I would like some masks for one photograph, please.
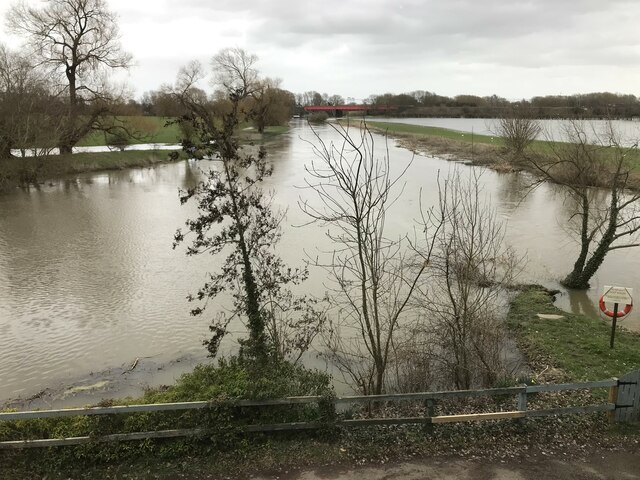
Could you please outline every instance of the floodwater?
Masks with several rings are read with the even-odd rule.
[[[134,388],[168,382],[206,356],[201,341],[207,336],[209,319],[224,306],[224,299],[212,302],[204,316],[191,318],[185,296],[203,283],[207,271],[215,269],[217,261],[211,256],[185,257],[184,248],[171,249],[173,234],[194,211],[192,205],[179,206],[178,189],[195,185],[207,162],[184,161],[147,168],[78,175],[35,188],[13,191],[0,196],[0,401],[33,395],[44,389],[82,381],[89,386],[109,376]],[[569,210],[557,186],[544,185],[523,198],[521,194],[531,180],[524,174],[502,174],[484,169],[481,179],[489,199],[507,225],[507,241],[528,259],[519,281],[538,282],[553,288],[570,268],[578,247],[569,233]],[[313,160],[311,128],[300,121],[269,150],[275,171],[266,188],[275,190],[275,205],[289,210],[280,252],[290,264],[301,265],[308,254],[314,257],[330,247],[324,235],[326,227],[305,224],[308,220],[297,206],[297,200],[314,198],[304,186],[305,166]],[[389,142],[392,170],[399,171],[410,162],[403,195],[387,215],[387,226],[392,235],[413,230],[421,203],[427,207],[437,202],[437,179],[458,165],[438,158],[415,156]],[[597,316],[596,301],[605,283],[640,288],[640,251],[629,249],[612,252],[593,281],[593,288],[585,293],[562,293],[557,301],[561,307]],[[324,272],[313,270],[305,290],[322,296]],[[640,331],[640,316],[634,312],[621,325]],[[328,125],[316,130],[326,142],[339,140]],[[307,363],[320,368],[324,364],[313,355],[308,355]],[[139,364],[131,375],[122,375],[138,358]],[[375,136],[379,153],[383,154],[384,138]],[[471,172],[470,167],[460,165],[463,172]]]

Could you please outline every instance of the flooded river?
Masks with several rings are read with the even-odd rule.
[[[208,256],[186,258],[183,249],[171,250],[173,234],[194,211],[191,205],[179,205],[177,189],[193,185],[201,176],[202,163],[184,161],[150,168],[79,175],[28,190],[17,190],[0,196],[0,402],[20,396],[24,398],[56,385],[112,376],[119,378],[139,358],[140,366],[126,379],[134,389],[146,384],[167,383],[205,357],[202,341],[206,336],[209,319],[222,304],[210,305],[210,316],[190,317],[186,296],[204,282],[206,272],[216,267],[215,259]],[[500,174],[487,170],[481,175],[485,190],[507,226],[508,242],[529,258],[520,280],[524,282],[539,282],[552,287],[570,269],[577,247],[567,230],[569,211],[556,187],[544,185],[522,199],[521,193],[530,180],[524,174]],[[307,198],[311,193],[300,188],[304,183],[304,165],[312,160],[312,131],[301,121],[269,149],[275,170],[267,188],[275,190],[275,204],[289,211],[280,251],[288,262],[300,265],[307,254],[316,254],[318,249],[327,248],[322,226],[301,226],[307,220],[296,205],[299,198]],[[437,200],[437,174],[445,174],[454,164],[438,158],[416,156],[407,173],[405,194],[388,215],[388,226],[395,234],[411,230],[419,212],[419,191],[426,206]],[[619,284],[640,289],[640,250],[621,250],[610,253],[588,293],[563,293],[557,302],[561,307],[597,316],[596,300],[604,284]],[[392,167],[399,170],[412,160],[412,154],[389,143]],[[314,271],[305,288],[319,295],[323,294],[323,272]],[[640,331],[640,318],[636,312],[622,322],[627,327]],[[318,132],[326,141],[338,140],[328,126],[322,126]],[[385,141],[376,135],[377,146],[382,150]],[[309,364],[322,365],[310,355]]]

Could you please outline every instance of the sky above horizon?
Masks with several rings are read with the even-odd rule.
[[[165,83],[173,83],[178,68],[196,58],[208,66],[212,56],[222,48],[238,46],[259,56],[258,68],[262,75],[281,78],[283,88],[298,93],[311,90],[361,99],[373,94],[425,90],[443,95],[472,94],[483,96],[495,94],[511,99],[528,98],[539,95],[563,95],[601,91],[640,94],[640,38],[636,21],[640,16],[640,3],[632,0],[502,0],[327,0],[320,2],[306,2],[299,0],[172,0],[107,0],[110,9],[118,14],[122,46],[134,56],[135,64],[125,77],[136,97]],[[4,16],[14,1],[0,0],[0,14],[3,18],[0,40],[14,48],[19,46],[19,38],[8,36]],[[31,4],[44,3],[37,0],[27,0]]]

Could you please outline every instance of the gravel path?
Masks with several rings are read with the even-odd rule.
[[[538,455],[533,457],[503,461],[492,461],[453,459],[429,459],[413,462],[393,463],[382,466],[369,466],[352,468],[338,467],[329,467],[274,476],[254,476],[253,480],[279,479],[284,480],[354,480],[358,479],[377,480],[424,480],[428,479],[447,480],[603,480],[607,479],[624,480],[640,479],[640,453],[618,452],[602,452],[587,458],[577,458],[565,459]]]

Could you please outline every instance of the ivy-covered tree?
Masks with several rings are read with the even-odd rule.
[[[203,314],[209,300],[226,291],[233,297],[232,314],[219,313],[210,326],[212,337],[205,341],[210,356],[215,356],[229,324],[235,318],[245,321],[249,332],[248,339],[241,340],[241,355],[259,360],[273,359],[297,361],[310,344],[320,328],[324,315],[316,310],[317,300],[292,295],[290,287],[306,280],[307,270],[288,267],[274,250],[281,236],[280,226],[285,214],[272,208],[271,199],[260,187],[261,182],[273,172],[262,146],[255,155],[243,152],[236,134],[239,114],[239,105],[245,95],[242,88],[231,90],[229,95],[231,108],[220,120],[205,106],[198,103],[189,94],[189,84],[198,77],[195,64],[181,72],[179,95],[190,113],[184,120],[191,121],[198,133],[199,143],[184,145],[197,158],[217,161],[216,167],[209,169],[204,180],[194,187],[180,193],[180,199],[183,204],[192,199],[197,202],[198,216],[186,221],[187,233],[177,230],[174,240],[174,248],[190,234],[190,243],[187,248],[187,255],[209,254],[226,256],[223,266],[218,272],[208,274],[208,280],[195,294],[188,297],[190,301],[200,301],[200,305],[191,310],[193,315]]]

